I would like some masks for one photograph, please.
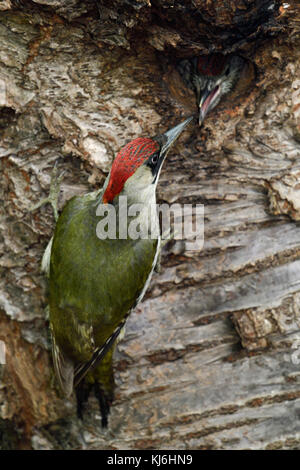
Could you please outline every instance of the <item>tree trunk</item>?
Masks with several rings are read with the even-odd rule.
[[[87,1],[71,0],[0,1],[0,57],[1,199],[0,358],[5,364],[0,367],[0,447],[46,449],[272,449],[300,448],[300,304],[300,189],[300,149],[299,8],[296,2],[253,0],[226,1],[116,0]],[[40,259],[55,226],[50,205],[31,212],[31,206],[47,195],[54,161],[60,173],[64,171],[59,208],[72,196],[101,187],[116,151],[132,138],[164,132],[196,110],[195,96],[182,83],[174,65],[179,58],[213,52],[236,52],[249,60],[253,76],[243,96],[231,95],[208,116],[203,127],[191,125],[167,158],[158,187],[159,202],[205,204],[205,242],[201,252],[188,252],[181,241],[168,242],[163,251],[161,272],[155,274],[145,298],[128,320],[125,337],[119,344],[115,359],[117,389],[108,430],[102,430],[97,402],[92,397],[83,421],[77,420],[75,398],[63,399],[58,392],[53,374],[46,304],[46,280],[40,271]]]

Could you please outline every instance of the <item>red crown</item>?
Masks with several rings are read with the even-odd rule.
[[[112,165],[109,182],[102,199],[103,203],[111,202],[114,198],[117,195],[121,192],[126,181],[136,170],[140,166],[154,153],[159,150],[159,144],[155,141],[148,138],[137,138],[126,145],[119,151]]]
[[[228,57],[224,55],[219,53],[209,55],[205,56],[199,56],[198,59],[197,64],[198,72],[203,75],[210,76],[217,76],[221,74],[224,69],[225,65],[227,61]]]

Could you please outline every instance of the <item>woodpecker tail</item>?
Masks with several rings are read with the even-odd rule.
[[[74,387],[78,386],[78,385],[82,380],[86,374],[96,366],[102,359],[115,342],[125,324],[125,319],[118,326],[104,344],[104,345],[96,349],[93,354],[91,359],[88,361],[78,365],[75,369],[74,374]]]
[[[107,427],[108,421],[108,415],[110,411],[110,407],[113,401],[114,391],[114,382],[112,362],[113,355],[119,334],[124,327],[126,317],[118,326],[102,347],[97,348],[94,352],[92,358],[87,362],[80,364],[75,368],[73,380],[77,399],[77,413],[79,418],[83,419],[83,411],[89,397],[91,390],[94,389],[95,396],[98,400],[102,419],[102,427]]]
[[[110,411],[110,407],[113,401],[114,395],[114,381],[112,360],[116,342],[106,353],[99,364],[87,373],[77,386],[75,390],[77,399],[77,413],[79,418],[82,419],[85,406],[88,400],[90,392],[93,390],[98,401],[102,420],[102,427],[107,427],[108,423],[108,416]]]

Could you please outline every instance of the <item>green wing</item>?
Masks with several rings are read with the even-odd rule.
[[[101,240],[96,235],[96,226],[100,219],[95,213],[99,199],[98,192],[85,196],[72,198],[65,207],[56,225],[51,252],[50,267],[50,321],[54,344],[53,351],[55,368],[63,389],[69,394],[71,377],[70,364],[78,365],[91,361],[95,352],[103,347],[136,303],[152,270],[157,247],[157,240]]]

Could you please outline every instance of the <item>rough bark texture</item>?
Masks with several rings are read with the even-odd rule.
[[[99,1],[59,0],[0,1],[0,124],[1,132],[0,339],[6,343],[6,365],[0,368],[0,447],[46,449],[150,449],[273,449],[300,448],[300,375],[299,370],[300,304],[300,190],[300,146],[299,11],[296,2],[253,0],[226,1],[214,0],[103,0]],[[59,172],[65,171],[59,208],[73,195],[100,187],[116,151],[126,142],[140,135],[150,136],[167,129],[196,109],[194,95],[184,88],[174,67],[178,58],[214,51],[236,51],[251,61],[255,77],[244,96],[231,96],[208,117],[202,129],[192,125],[169,156],[161,176],[158,192],[160,201],[205,204],[205,245],[200,253],[188,252],[180,241],[171,242],[164,248],[161,273],[155,274],[145,300],[130,317],[125,338],[119,345],[115,361],[117,389],[108,431],[101,429],[97,403],[92,398],[83,423],[77,419],[74,401],[60,398],[53,378],[46,307],[46,281],[40,272],[40,259],[55,226],[50,206],[30,213],[29,208],[49,191],[51,169],[57,160]]]

